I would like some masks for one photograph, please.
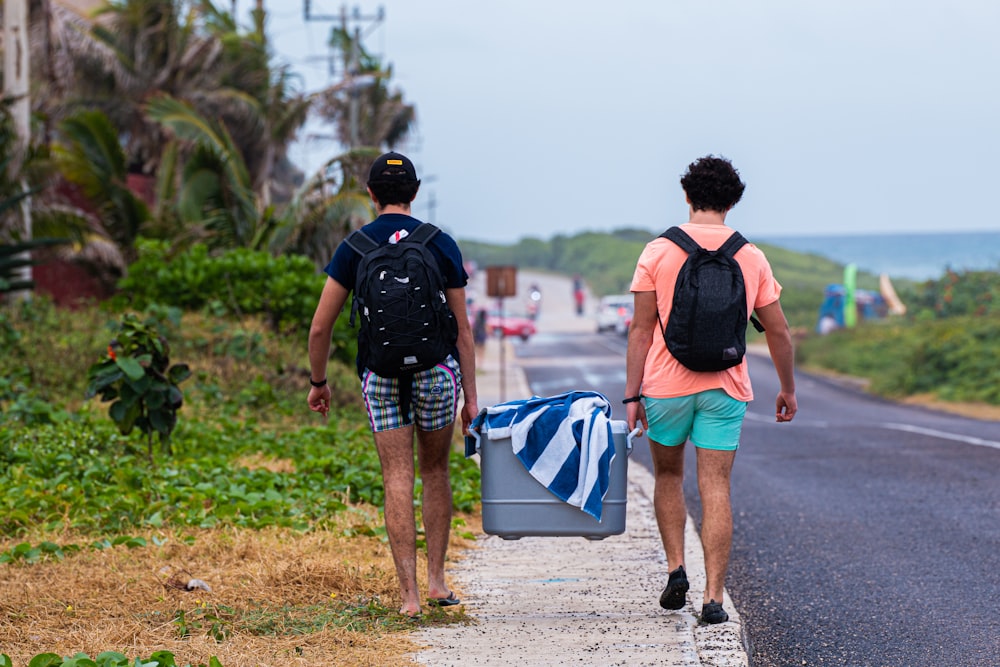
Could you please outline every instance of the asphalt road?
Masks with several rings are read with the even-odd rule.
[[[751,371],[757,399],[750,407],[733,479],[733,501],[736,526],[728,588],[743,618],[751,661],[756,667],[808,665],[903,667],[1000,666],[1000,422],[979,421],[878,400],[851,389],[800,374],[797,386],[800,412],[792,424],[775,425],[773,417],[776,380],[767,358],[752,358]],[[625,339],[611,334],[540,334],[527,343],[515,344],[518,364],[523,367],[534,394],[549,395],[572,389],[599,390],[611,399],[618,419],[625,416],[616,400],[623,395]],[[701,521],[694,477],[689,474],[686,485],[690,513]],[[640,440],[631,460],[649,467],[648,449]],[[694,452],[689,448],[688,470],[694,471]]]

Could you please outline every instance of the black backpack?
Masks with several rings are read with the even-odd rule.
[[[446,302],[445,282],[436,258],[428,246],[429,241],[441,230],[431,224],[422,222],[413,232],[396,243],[378,244],[358,229],[344,240],[348,245],[362,256],[357,269],[350,321],[354,327],[356,317],[360,312],[361,320],[359,335],[359,369],[366,367],[379,376],[394,378],[412,378],[413,373],[433,368],[451,353],[457,340],[457,322]],[[408,389],[409,382],[400,382],[400,387]]]
[[[704,372],[723,370],[740,364],[745,356],[747,315],[746,294],[742,270],[733,255],[748,242],[739,232],[734,232],[718,250],[710,251],[699,246],[691,237],[678,227],[672,227],[659,236],[673,242],[689,254],[676,279],[671,311],[665,328],[658,316],[667,349],[683,365],[691,370]],[[758,331],[763,333],[764,329],[752,315],[751,320]]]

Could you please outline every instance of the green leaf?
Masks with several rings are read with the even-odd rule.
[[[116,360],[116,364],[121,370],[130,380],[137,381],[145,375],[145,370],[137,360],[131,357],[125,357],[119,356]]]
[[[29,663],[28,667],[60,667],[63,663],[62,657],[53,653],[44,653],[35,656]]]
[[[169,405],[175,411],[180,409],[183,404],[183,393],[175,386],[171,386],[169,393]]]
[[[110,651],[105,651],[96,656],[95,659],[99,667],[128,667],[128,657],[118,652]]]
[[[176,667],[175,658],[173,654],[167,651],[156,651],[149,657],[153,660],[157,661],[159,667]]]
[[[173,429],[175,423],[175,419],[172,411],[161,409],[159,410],[151,410],[149,414],[149,420],[152,427],[154,429],[163,436],[169,436]]]
[[[124,421],[129,408],[128,404],[122,400],[117,400],[109,407],[109,415],[116,424],[120,424]]]
[[[147,392],[154,382],[153,378],[149,375],[144,373],[142,377],[137,380],[129,379],[127,386],[131,388],[137,395],[141,395]]]
[[[146,395],[146,404],[151,413],[160,410],[165,404],[167,400],[167,394],[169,390],[151,391]]]
[[[191,376],[192,372],[187,364],[176,364],[170,368],[168,372],[168,377],[171,382],[175,384],[178,384]]]
[[[81,653],[73,657],[65,660],[62,663],[62,667],[98,667],[96,662],[85,654]]]
[[[95,395],[123,378],[124,376],[121,370],[114,361],[108,360],[98,365],[92,366],[88,371],[88,385],[86,394],[86,398],[91,398]]]
[[[120,432],[124,435],[128,435],[134,427],[141,414],[141,402],[135,401],[130,404],[118,400],[109,411],[110,416],[116,423]],[[124,407],[118,408],[118,412],[112,412],[118,404]]]

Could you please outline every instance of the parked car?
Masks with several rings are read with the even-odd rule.
[[[503,336],[512,337],[518,337],[523,341],[527,341],[538,332],[534,321],[529,317],[504,311],[502,317],[499,310],[495,309],[485,309],[487,313],[486,326],[489,333],[496,335],[501,332]],[[485,308],[473,306],[469,310],[470,323],[474,326],[476,314]]]
[[[613,331],[619,334],[626,334],[633,314],[634,301],[632,294],[604,296],[600,299],[597,310],[597,332]]]

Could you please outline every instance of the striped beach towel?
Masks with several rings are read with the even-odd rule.
[[[610,466],[615,455],[611,425],[611,407],[606,397],[597,392],[573,391],[549,397],[537,397],[507,402],[483,409],[471,425],[481,434],[491,440],[510,438],[514,453],[524,465],[529,474],[561,500],[582,510],[600,521],[604,496],[608,491]]]

